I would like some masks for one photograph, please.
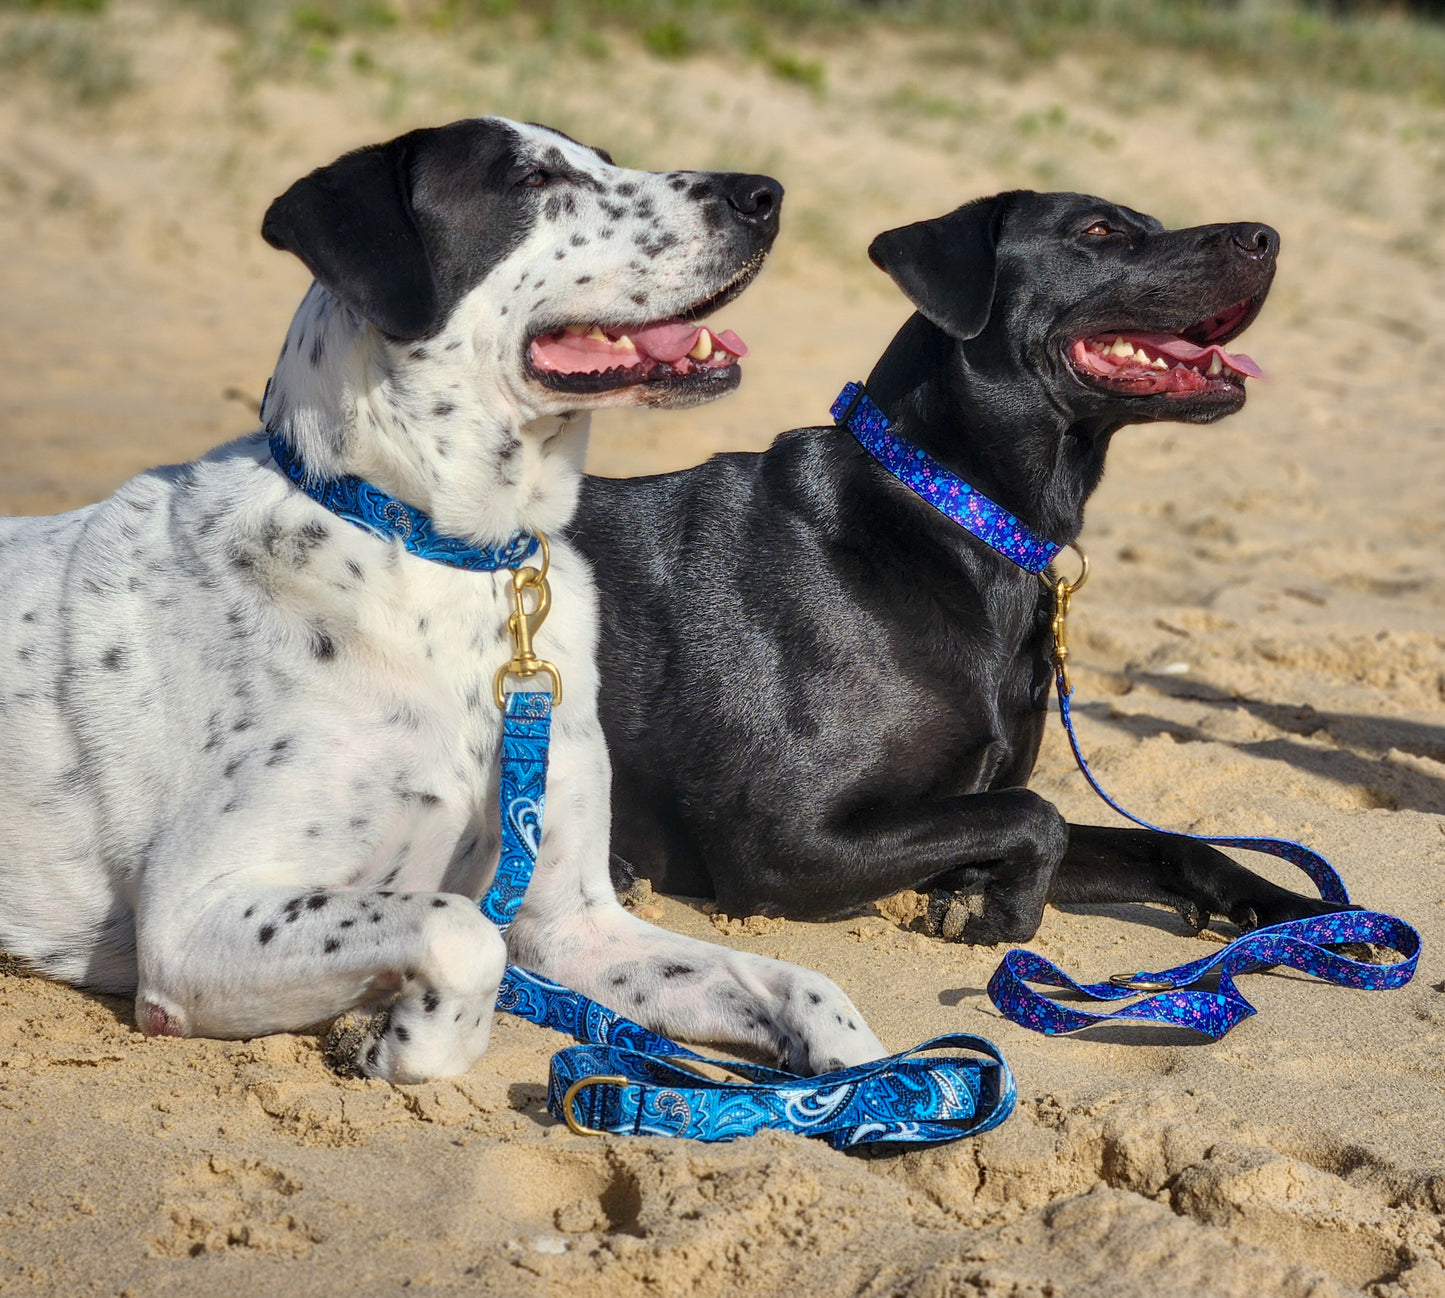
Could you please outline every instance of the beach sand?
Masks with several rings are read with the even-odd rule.
[[[863,254],[873,233],[1006,187],[1073,188],[1100,193],[1178,223],[1266,219],[1284,235],[1277,288],[1243,347],[1271,372],[1239,416],[1212,427],[1137,427],[1118,436],[1083,537],[1096,569],[1075,607],[1078,730],[1096,772],[1118,799],[1160,825],[1303,838],[1338,864],[1357,902],[1408,918],[1426,944],[1415,982],[1389,994],[1336,989],[1290,973],[1252,974],[1241,985],[1260,1012],[1217,1044],[1154,1029],[1045,1040],[1001,1020],[983,992],[1002,950],[942,945],[910,929],[910,895],[830,925],[719,916],[683,898],[651,902],[664,926],[820,969],[844,986],[891,1049],[951,1030],[992,1037],[1019,1077],[1018,1113],[994,1133],[937,1150],[864,1158],[777,1133],[720,1146],[573,1136],[544,1112],[547,1061],[560,1037],[500,1015],[489,1054],[466,1077],[412,1087],[336,1078],[311,1035],[233,1042],[141,1038],[129,1005],[0,968],[0,1295],[642,1294],[1077,1295],[1445,1295],[1445,417],[1433,341],[1445,331],[1445,114],[1386,98],[1228,80],[1181,56],[1003,68],[899,37],[819,49],[829,89],[821,96],[738,61],[652,62],[619,40],[609,60],[396,35],[304,75],[237,88],[230,34],[169,12],[122,4],[88,29],[132,56],[138,88],[102,110],[75,106],[38,78],[17,75],[0,95],[0,512],[49,513],[102,497],[129,474],[244,433],[307,275],[258,239],[259,214],[290,180],[352,145],[486,110],[549,121],[635,165],[769,170],[790,190],[774,264],[723,319],[752,345],[741,392],[704,411],[599,417],[591,466],[614,475],[677,467],[724,448],[760,448],[781,428],[821,421],[843,381],[864,375],[908,308]],[[1168,912],[1143,906],[1050,910],[1032,947],[1087,978],[1178,963],[1212,949]],[[1109,823],[1052,726],[1033,785],[1075,821]]]

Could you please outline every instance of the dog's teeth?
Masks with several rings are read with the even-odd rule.
[[[1207,372],[1211,376],[1217,376],[1221,374],[1223,370],[1223,365],[1220,357],[1218,353],[1212,353],[1211,360]]]
[[[624,334],[615,341],[614,346],[622,350],[631,351],[635,351],[636,347],[628,335]]]
[[[1136,349],[1133,353],[1133,357],[1134,361],[1143,366],[1148,367],[1152,364],[1148,354],[1141,349]]]
[[[1129,357],[1133,355],[1134,350],[1131,344],[1127,343],[1122,337],[1117,337],[1109,351],[1113,355],[1122,358]]]
[[[600,326],[594,325],[586,332],[585,337],[594,340],[607,341],[607,336]]]
[[[1169,364],[1162,356],[1156,358],[1152,363],[1152,368],[1159,370],[1168,370]]]
[[[710,332],[704,329],[699,336],[697,341],[688,354],[693,360],[705,361],[712,355],[713,346]]]

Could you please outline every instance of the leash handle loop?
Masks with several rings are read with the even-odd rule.
[[[738,1064],[709,1061],[749,1079],[736,1083],[703,1077],[679,1061],[625,1048],[583,1044],[565,1049],[554,1056],[548,1108],[579,1134],[616,1134],[682,1137],[707,1141],[728,1141],[769,1128],[821,1138],[839,1150],[867,1143],[935,1144],[979,1134],[1003,1122],[1015,1104],[1015,1085],[1010,1072],[993,1044],[971,1035],[953,1033],[884,1059],[808,1079]],[[924,1051],[966,1049],[984,1057],[925,1058]]]
[[[1008,952],[990,980],[987,994],[1005,1018],[1046,1035],[1062,1035],[1112,1021],[1124,1020],[1190,1028],[1214,1040],[1257,1011],[1235,986],[1234,976],[1276,966],[1300,970],[1333,984],[1367,990],[1386,990],[1406,985],[1416,972],[1421,943],[1416,929],[1395,917],[1371,911],[1346,911],[1276,925],[1247,933],[1210,956],[1160,972],[1113,976],[1105,983],[1081,984],[1043,957],[1020,948]],[[1059,1003],[1027,986],[1030,982],[1069,990],[1094,1001],[1116,1001],[1151,992],[1133,1004],[1111,1012],[1094,1012]],[[1343,943],[1369,943],[1394,949],[1403,958],[1387,964],[1364,963],[1326,948]],[[1188,988],[1211,973],[1218,973],[1217,991]]]

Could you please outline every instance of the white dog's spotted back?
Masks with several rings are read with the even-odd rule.
[[[439,531],[480,543],[564,526],[577,498],[590,408],[607,404],[688,405],[736,384],[736,359],[691,318],[742,291],[773,241],[781,192],[762,177],[629,171],[549,129],[487,119],[418,133],[351,155],[299,182],[267,214],[266,238],[300,256],[317,276],[290,328],[262,410],[266,428],[193,464],[143,473],[105,502],[60,518],[0,521],[0,948],[56,978],[137,997],[137,1021],[148,1034],[244,1036],[317,1024],[360,1004],[390,1006],[355,1066],[400,1081],[463,1071],[484,1051],[507,944],[513,959],[670,1033],[766,1047],[805,1070],[876,1056],[882,1048],[832,983],[796,967],[724,950],[646,926],[618,907],[607,876],[608,764],[596,713],[595,602],[587,569],[566,544],[553,545],[554,609],[542,636],[566,683],[555,718],[547,820],[535,882],[506,943],[473,905],[496,869],[499,720],[490,680],[508,655],[509,574],[470,573],[427,561],[330,514],[276,469],[265,433],[284,438],[317,477],[356,475],[431,515]]]

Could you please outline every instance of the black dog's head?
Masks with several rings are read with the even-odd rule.
[[[1240,409],[1245,399],[1245,378],[1261,374],[1249,357],[1231,354],[1223,347],[1249,325],[1260,310],[1274,274],[1280,238],[1272,228],[1258,223],[1217,224],[1170,231],[1154,218],[1084,194],[1018,191],[972,202],[949,215],[880,234],[869,249],[873,261],[896,281],[926,319],[956,342],[973,410],[1008,427],[1056,421],[1111,431],[1123,424],[1156,420],[1209,422]]]

